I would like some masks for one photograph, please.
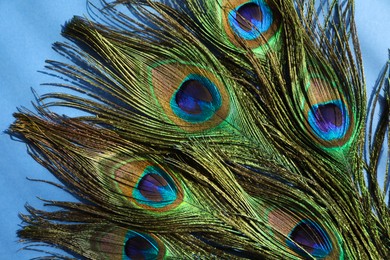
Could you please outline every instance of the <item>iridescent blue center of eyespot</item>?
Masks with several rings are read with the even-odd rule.
[[[229,12],[228,18],[230,26],[237,35],[242,38],[246,40],[254,40],[260,37],[261,34],[269,30],[273,22],[273,15],[271,10],[267,3],[263,0],[252,0],[240,5],[234,9]]]
[[[159,251],[158,243],[151,237],[145,234],[142,234],[134,231],[130,231],[126,234],[125,238],[123,251],[123,255],[122,260],[138,260],[142,259],[147,260],[152,260],[157,259],[160,249]]]
[[[172,178],[164,171],[160,168],[156,166],[147,166],[143,172],[133,191],[133,196],[139,204],[146,205],[155,208],[162,208],[167,206],[175,202],[178,196],[178,191],[176,186]]]
[[[171,98],[170,105],[173,111],[177,116],[186,121],[192,123],[200,123],[209,120],[222,105],[222,101],[221,96],[216,86],[208,78],[195,74],[189,74],[182,82],[177,90]]]
[[[309,123],[312,128],[316,134],[318,136],[324,140],[331,141],[343,138],[347,132],[350,124],[350,121],[347,110],[345,106],[341,100],[334,100],[330,101],[316,104],[312,106],[308,114]]]
[[[294,251],[300,255],[306,257],[323,258],[327,256],[331,253],[333,249],[331,241],[326,231],[313,221],[309,220],[304,220],[295,226],[288,236],[288,238],[286,241],[287,245]]]

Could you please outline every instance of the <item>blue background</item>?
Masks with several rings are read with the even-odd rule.
[[[6,130],[13,121],[12,113],[16,111],[16,107],[24,106],[31,109],[31,102],[34,98],[30,90],[31,86],[40,93],[46,92],[45,87],[39,87],[39,83],[57,81],[36,71],[43,69],[45,59],[64,60],[51,49],[51,44],[56,41],[62,41],[60,34],[61,26],[74,15],[81,15],[86,14],[86,5],[84,0],[0,0],[0,108],[0,131]],[[17,242],[16,231],[21,222],[17,215],[18,212],[25,212],[23,208],[26,202],[37,207],[41,207],[41,203],[36,197],[55,199],[71,199],[69,195],[46,184],[27,181],[26,177],[54,180],[52,176],[26,154],[26,148],[24,144],[13,141],[5,134],[0,134],[0,186],[1,190],[0,203],[0,259],[28,259],[42,254],[24,250],[17,252],[22,247]],[[380,70],[387,60],[390,43],[390,1],[386,0],[376,1],[357,0],[356,5],[356,16],[368,87],[372,86],[375,81]]]

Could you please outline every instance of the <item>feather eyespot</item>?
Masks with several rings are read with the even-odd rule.
[[[307,100],[303,104],[304,113],[306,118],[307,126],[310,130],[315,138],[322,144],[328,147],[339,146],[344,144],[351,138],[354,123],[351,109],[341,91],[337,87],[335,83],[331,83],[326,80],[319,78],[312,78],[306,88]]]
[[[230,11],[229,16],[229,22],[230,26],[237,35],[243,39],[248,40],[253,40],[259,38],[261,34],[267,32],[270,28],[274,20],[272,12],[269,6],[265,2],[259,1],[248,2],[241,5]]]
[[[161,167],[145,160],[145,161],[139,160],[141,161],[134,161],[119,163],[114,170],[114,174],[117,185],[122,195],[142,208],[154,211],[166,211],[174,208],[182,202],[183,198],[183,194],[180,185],[170,172],[167,171]]]
[[[250,48],[255,49],[266,43],[271,43],[280,27],[280,15],[275,10],[275,8],[264,0],[255,0],[247,1],[237,0],[230,2],[226,2],[224,6],[225,8],[223,14],[224,27],[228,37],[232,43],[239,48],[242,44],[239,39],[241,39]]]
[[[152,94],[164,112],[163,116],[167,118],[178,127],[187,132],[197,132],[214,128],[220,125],[229,116],[230,108],[230,98],[226,87],[222,80],[211,70],[195,65],[190,65],[167,61],[165,64],[159,64],[150,70],[150,86]]]
[[[96,228],[95,231],[91,235],[90,241],[92,250],[97,253],[99,259],[114,259],[129,260],[148,259],[150,260],[163,259],[166,254],[166,248],[162,242],[153,234],[149,234],[138,232],[121,227],[110,225],[107,225]]]
[[[343,259],[344,252],[342,248],[342,243],[338,233],[333,231],[323,224],[323,222],[319,222],[306,218],[307,217],[301,218],[298,213],[288,212],[284,209],[271,209],[267,214],[268,222],[270,226],[270,235],[286,244],[286,250],[296,255],[311,259],[313,258],[338,259]]]

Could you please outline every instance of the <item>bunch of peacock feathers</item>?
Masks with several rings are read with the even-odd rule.
[[[77,257],[93,259],[389,259],[390,227],[389,202],[385,201],[389,191],[389,171],[384,172],[385,186],[380,188],[377,170],[382,150],[387,147],[390,105],[388,75],[385,68],[380,76],[372,101],[372,109],[367,111],[364,75],[354,21],[353,0],[248,0],[189,0],[183,1],[121,0],[111,3],[101,0],[99,4],[89,4],[91,18],[75,17],[63,27],[63,35],[70,41],[53,45],[56,51],[70,59],[70,64],[48,61],[47,68],[65,83],[52,85],[71,90],[63,93],[50,93],[39,97],[35,112],[23,110],[15,114],[16,120],[9,130],[10,134],[26,142],[34,159],[52,172],[63,184],[54,184],[79,198],[80,202],[45,201],[50,206],[60,207],[57,211],[43,211],[27,206],[28,215],[22,215],[25,225],[17,232],[22,241],[35,244],[41,242],[61,248]],[[51,106],[65,106],[86,112],[80,117],[69,117],[51,112]],[[374,124],[371,116],[380,108],[380,121]],[[62,258],[57,253],[49,258]]]

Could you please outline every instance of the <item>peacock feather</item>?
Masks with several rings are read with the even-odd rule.
[[[47,182],[72,193],[80,202],[46,201],[47,205],[56,209],[46,211],[27,206],[28,215],[21,215],[24,223],[18,234],[23,242],[32,243],[40,242],[60,248],[77,258],[88,259],[387,259],[390,255],[389,171],[384,172],[385,184],[381,190],[378,180],[378,166],[383,148],[387,150],[390,102],[388,66],[380,75],[370,109],[366,104],[365,81],[353,13],[354,1],[260,0],[188,0],[184,1],[122,0],[110,2],[89,3],[91,18],[75,17],[64,26],[62,33],[68,42],[54,43],[54,50],[69,59],[68,63],[48,61],[47,68],[64,82],[49,84],[68,90],[38,96],[34,111],[21,110],[13,115],[16,119],[7,132],[26,143],[31,156],[60,180],[61,184]],[[61,106],[82,111],[83,115],[71,117],[54,113],[51,108]],[[378,124],[372,118],[377,108],[381,110]],[[67,258],[52,253],[51,258]]]

